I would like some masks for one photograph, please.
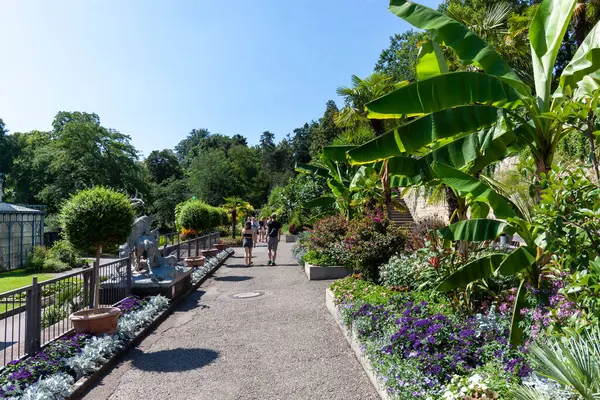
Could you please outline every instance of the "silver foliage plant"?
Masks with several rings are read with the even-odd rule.
[[[134,338],[138,330],[151,323],[155,316],[168,307],[169,301],[165,296],[153,296],[144,307],[126,314],[119,318],[117,328],[117,335],[122,339],[128,341]]]
[[[59,373],[43,379],[42,379],[26,388],[22,395],[18,397],[12,397],[8,399],[14,400],[18,399],[23,400],[61,400],[68,397],[71,392],[71,387],[75,380],[69,375],[63,373]]]
[[[207,260],[203,266],[195,269],[192,274],[192,282],[195,284],[199,282],[203,278],[214,270],[221,261],[222,261],[232,253],[234,249],[228,248],[218,253],[215,257],[213,257]]]
[[[79,354],[71,358],[67,361],[67,365],[75,371],[77,379],[90,374],[99,369],[102,364],[108,361],[111,355],[115,354],[124,344],[118,335],[106,335],[102,337],[93,337],[87,341],[86,340],[85,346]]]

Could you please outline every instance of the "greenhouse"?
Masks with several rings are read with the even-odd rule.
[[[2,202],[2,177],[0,173],[0,270],[10,270],[22,267],[28,254],[33,250],[34,246],[43,244],[44,212],[18,205]]]

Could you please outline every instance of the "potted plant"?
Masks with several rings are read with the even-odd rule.
[[[286,242],[296,242],[299,231],[298,227],[293,223],[291,223],[288,228],[289,235],[286,235]]]
[[[77,332],[85,332],[99,335],[107,333],[111,334],[116,332],[118,317],[121,311],[116,307],[99,307],[100,287],[99,265],[102,246],[113,246],[125,242],[131,232],[135,214],[130,199],[124,194],[102,187],[97,187],[81,191],[73,196],[63,205],[60,216],[63,233],[77,250],[86,251],[91,244],[95,249],[96,255],[94,266],[95,285],[94,289],[93,308],[77,311],[69,316]]]
[[[203,256],[191,256],[193,257],[188,257],[184,260],[187,266],[190,267],[199,267],[204,265],[205,261],[205,257]]]

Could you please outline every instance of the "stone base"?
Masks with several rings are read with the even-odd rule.
[[[132,294],[137,295],[141,297],[148,296],[162,295],[170,299],[175,299],[192,287],[192,283],[191,278],[192,270],[191,268],[176,280],[167,280],[159,282],[153,282],[149,279],[138,281],[134,281],[132,285]]]
[[[286,235],[286,243],[292,243],[297,241],[297,235]]]
[[[350,268],[336,266],[326,267],[315,266],[311,264],[305,263],[305,272],[309,280],[325,280],[338,279],[343,278],[350,275],[352,272]]]
[[[332,292],[328,289],[326,289],[326,306],[341,330],[349,345],[354,352],[356,357],[382,400],[391,400],[391,398],[382,382],[378,380],[368,358],[362,351],[359,343],[354,332],[346,327],[343,323],[340,312],[334,302],[334,297]]]

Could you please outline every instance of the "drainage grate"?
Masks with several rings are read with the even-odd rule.
[[[241,299],[252,298],[264,295],[264,292],[243,292],[245,293],[240,293],[232,295],[230,296],[233,298],[237,299]]]

